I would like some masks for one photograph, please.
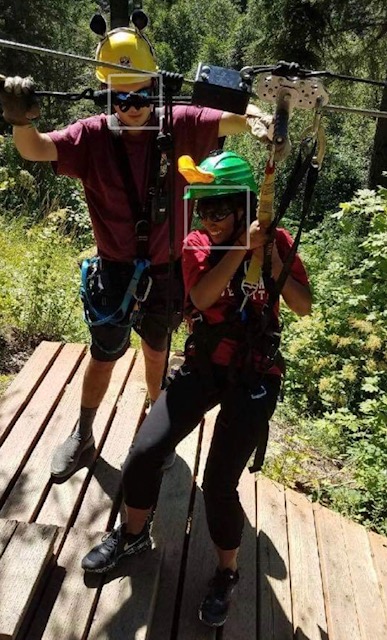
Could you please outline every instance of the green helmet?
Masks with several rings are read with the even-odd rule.
[[[197,168],[193,160],[188,156],[182,156],[179,160],[179,170],[184,176],[190,184],[185,193],[184,199],[196,199],[228,195],[249,190],[257,194],[258,188],[249,163],[236,153],[229,151],[222,151],[208,156]]]

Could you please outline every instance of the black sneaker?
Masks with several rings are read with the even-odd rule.
[[[133,555],[146,550],[151,547],[152,541],[149,532],[149,526],[147,522],[139,535],[125,534],[125,523],[123,523],[109,534],[107,534],[102,538],[102,542],[94,547],[82,560],[82,567],[86,572],[104,573],[115,567],[121,557]]]
[[[210,590],[202,602],[199,609],[199,619],[206,624],[213,627],[223,626],[226,621],[230,604],[231,595],[235,586],[239,580],[239,575],[238,571],[233,572],[230,568],[221,571],[217,568],[214,578],[210,582]]]

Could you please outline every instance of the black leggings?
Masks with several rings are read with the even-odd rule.
[[[253,390],[241,385],[231,387],[227,381],[226,367],[214,366],[214,376],[217,391],[210,396],[206,391],[198,371],[189,371],[184,364],[166,391],[162,393],[136,435],[123,467],[123,488],[125,505],[133,508],[147,509],[156,504],[162,477],[161,467],[165,458],[199,423],[206,411],[218,404],[220,408],[204,473],[203,490],[208,526],[212,540],[220,549],[229,550],[239,547],[243,530],[244,516],[237,490],[239,479],[254,450],[258,448],[262,465],[267,443],[268,422],[274,411],[280,387],[280,377],[266,375],[263,384],[266,394],[261,388]]]

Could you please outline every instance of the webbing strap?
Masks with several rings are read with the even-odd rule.
[[[117,126],[117,120],[116,116],[112,115],[109,121],[114,124],[110,127],[112,136],[117,168],[121,176],[127,196],[129,207],[134,217],[135,225],[136,247],[136,257],[143,260],[149,258],[149,241],[151,226],[151,218],[152,202],[156,194],[160,170],[161,154],[157,146],[157,133],[152,131],[152,138],[149,151],[150,153],[146,197],[143,205],[134,179],[125,144],[122,137],[122,133]],[[156,117],[159,118],[158,110],[156,110]]]
[[[269,227],[269,232],[276,228],[283,217],[289,205],[296,195],[298,188],[312,164],[313,159],[316,151],[317,141],[315,141],[310,150],[302,161],[302,153],[300,149],[297,159],[292,172],[289,177],[285,190],[282,195],[277,212]]]

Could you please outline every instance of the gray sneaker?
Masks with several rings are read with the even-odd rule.
[[[90,435],[87,439],[83,439],[77,427],[74,430],[71,434],[62,444],[58,446],[54,452],[53,458],[51,464],[51,475],[59,478],[64,477],[73,472],[77,465],[83,452],[85,451],[94,445],[94,437],[92,433]]]

